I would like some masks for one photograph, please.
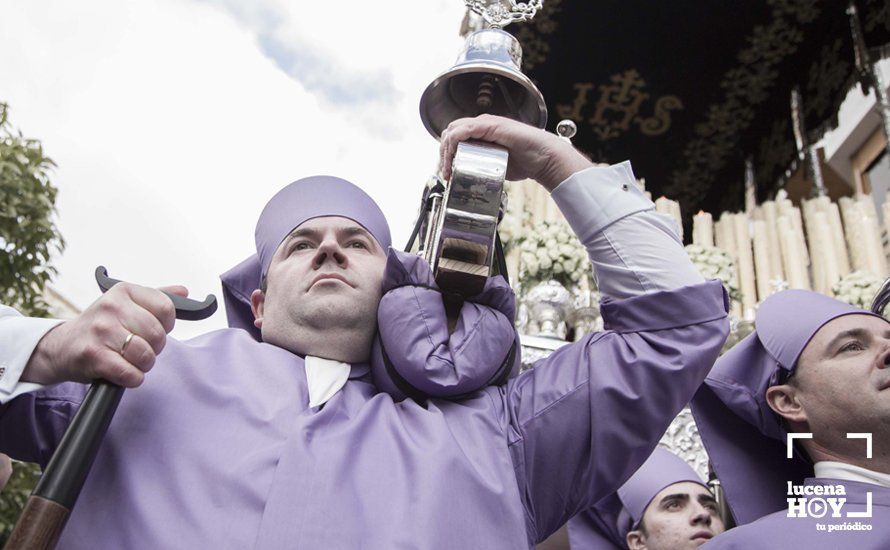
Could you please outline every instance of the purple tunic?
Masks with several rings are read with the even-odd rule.
[[[704,550],[747,550],[751,549],[766,550],[785,550],[791,548],[804,548],[808,550],[834,550],[840,548],[848,550],[885,550],[890,547],[890,489],[881,486],[857,482],[818,478],[807,478],[805,485],[843,485],[845,489],[845,501],[839,518],[832,518],[830,510],[824,518],[800,517],[789,517],[786,510],[773,513],[754,522],[730,530],[716,537],[701,547]],[[848,512],[866,512],[867,492],[872,492],[872,518],[846,518]],[[854,530],[867,525],[871,530]]]
[[[515,295],[502,276],[489,277],[482,292],[462,304],[453,332],[449,332],[443,299],[428,264],[419,256],[390,249],[383,284],[383,295],[378,308],[378,337],[374,342],[370,365],[373,382],[379,390],[387,392],[398,402],[409,395],[419,402],[427,397],[460,398],[488,386],[504,384],[508,378],[519,374],[520,360],[518,336],[514,327],[515,309]]]
[[[547,537],[576,513],[619,487],[645,460],[672,419],[690,398],[713,364],[727,334],[726,303],[719,281],[617,301],[606,299],[601,308],[608,330],[563,348],[502,387],[484,389],[461,401],[396,402],[373,386],[366,366],[354,366],[348,383],[323,406],[310,408],[303,359],[282,349],[255,341],[243,330],[227,329],[184,342],[170,340],[142,387],[127,391],[58,547],[63,548],[303,548],[307,549],[402,548],[525,548]],[[20,459],[46,463],[82,396],[84,386],[64,384],[21,396],[0,408],[0,450]]]

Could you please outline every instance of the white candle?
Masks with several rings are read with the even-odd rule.
[[[758,297],[758,301],[763,301],[772,291],[770,283],[772,276],[772,269],[770,264],[769,243],[769,238],[767,234],[767,222],[759,219],[752,222],[753,234],[753,245],[754,259]]]
[[[714,247],[714,234],[713,219],[711,214],[701,211],[693,217],[693,244],[708,247]]]
[[[885,230],[889,240],[890,238],[890,200],[887,200],[882,206],[883,219],[884,223]]]
[[[780,215],[788,217],[792,226],[795,231],[795,236],[798,241],[798,252],[803,256],[805,268],[810,264],[810,259],[806,247],[801,213],[799,208],[793,206],[792,200],[787,199],[777,201],[779,208]]]
[[[717,246],[729,255],[733,263],[732,279],[735,286],[739,288],[738,265],[738,257],[734,225],[732,218],[732,213],[724,212],[717,223]]]
[[[862,211],[866,216],[876,220],[878,219],[877,208],[871,194],[863,193],[855,197],[856,202],[861,205]]]
[[[866,262],[866,268],[875,275],[881,278],[887,277],[887,263],[880,237],[881,232],[876,219],[869,214],[866,206],[860,203],[859,209],[862,214],[863,242],[865,248]]]
[[[772,270],[771,279],[784,280],[785,278],[781,249],[780,240],[777,223],[778,213],[778,209],[775,201],[767,201],[762,204],[762,208],[765,220],[767,224],[767,236],[769,240],[769,244],[770,266]]]
[[[682,241],[683,237],[682,220],[680,213],[679,204],[663,196],[655,200],[656,211],[670,216],[675,220],[677,233]]]
[[[738,249],[738,271],[742,296],[742,311],[746,318],[756,305],[757,301],[757,295],[749,226],[747,214],[742,213],[732,216],[736,241]]]
[[[807,238],[805,244],[808,250],[809,257],[812,258],[811,265],[811,269],[813,288],[818,292],[825,293],[825,275],[824,254],[819,253],[824,247],[817,237],[815,227],[815,218],[818,211],[818,203],[814,200],[803,200],[801,203],[801,209],[803,216],[803,220]]]
[[[682,241],[684,237],[684,232],[682,218],[681,210],[679,202],[675,201],[671,201],[671,212],[673,216],[677,223],[679,234],[680,240]]]
[[[834,244],[834,248],[839,276],[842,277],[850,273],[850,262],[844,230],[841,220],[839,209],[837,203],[830,203],[828,213],[828,219],[830,226],[830,234]]]
[[[670,200],[665,197],[666,196],[662,196],[655,200],[655,206],[657,212],[666,214],[670,215],[671,213]]]
[[[800,242],[798,238],[797,232],[791,220],[786,216],[780,216],[777,220],[777,225],[779,229],[780,239],[785,271],[789,288],[810,289],[809,281],[803,254],[800,248]]]
[[[817,283],[814,279],[814,288],[819,292],[830,295],[832,294],[832,287],[839,279],[839,273],[835,251],[835,244],[830,232],[829,218],[825,212],[820,211],[812,214],[812,225],[811,246],[815,243],[811,250],[814,261],[818,258],[820,278]]]
[[[839,200],[839,205],[841,212],[850,256],[851,264],[853,270],[861,270],[866,268],[866,260],[865,253],[863,248],[862,225],[859,211],[854,200],[848,197],[844,197]]]

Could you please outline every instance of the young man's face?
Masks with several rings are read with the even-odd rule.
[[[785,405],[786,417],[795,431],[805,431],[814,433],[814,441],[824,448],[844,456],[864,456],[864,440],[851,440],[846,437],[847,432],[872,432],[875,441],[885,441],[890,433],[890,323],[878,317],[853,314],[837,318],[823,326],[814,336],[801,354],[794,374],[787,385],[794,400],[781,400],[777,402],[779,406]],[[771,406],[777,401],[771,400]]]
[[[717,503],[709,490],[699,484],[691,482],[681,482],[669,486],[658,493],[652,500],[644,512],[641,529],[631,531],[627,536],[628,547],[632,550],[684,550],[697,548],[725,530],[723,521],[719,516]]]
[[[376,314],[381,295],[381,288],[386,259],[386,254],[374,237],[358,224],[346,218],[330,216],[308,220],[290,233],[280,244],[273,257],[266,276],[266,292],[255,293],[252,299],[258,327],[262,330],[263,340],[298,353],[307,353],[300,342],[293,342],[294,335],[306,331],[355,332],[362,335],[372,334],[376,325]],[[353,358],[349,361],[357,361],[365,358]]]

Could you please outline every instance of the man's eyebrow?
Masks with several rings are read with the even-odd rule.
[[[292,240],[297,238],[304,237],[318,238],[322,234],[318,230],[311,228],[297,228],[290,233],[285,240],[286,241]]]
[[[862,328],[854,328],[842,332],[835,336],[827,345],[824,352],[825,355],[830,354],[837,344],[843,340],[849,338],[853,338],[868,339],[870,335],[868,331]]]
[[[716,504],[717,502],[714,496],[710,494],[704,494],[704,493],[698,495],[698,499],[699,503],[701,503]]]
[[[665,496],[661,499],[660,503],[664,503],[670,500],[676,500],[689,501],[689,495],[685,493],[676,493],[674,494],[670,494]]]
[[[338,231],[340,233],[344,236],[355,236],[357,235],[365,237],[375,246],[377,246],[377,242],[375,238],[367,230],[360,226],[350,226]]]
[[[363,236],[372,237],[368,231],[362,227],[358,226],[352,226],[341,229],[341,232],[349,236],[358,234],[362,234]]]

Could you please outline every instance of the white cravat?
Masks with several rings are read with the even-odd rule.
[[[820,478],[839,479],[843,480],[874,484],[890,488],[890,474],[886,474],[844,463],[829,461],[816,462],[814,466],[815,477]]]
[[[347,382],[351,369],[350,364],[308,355],[305,358],[305,365],[309,395],[309,406],[314,407],[324,404],[340,390]]]

